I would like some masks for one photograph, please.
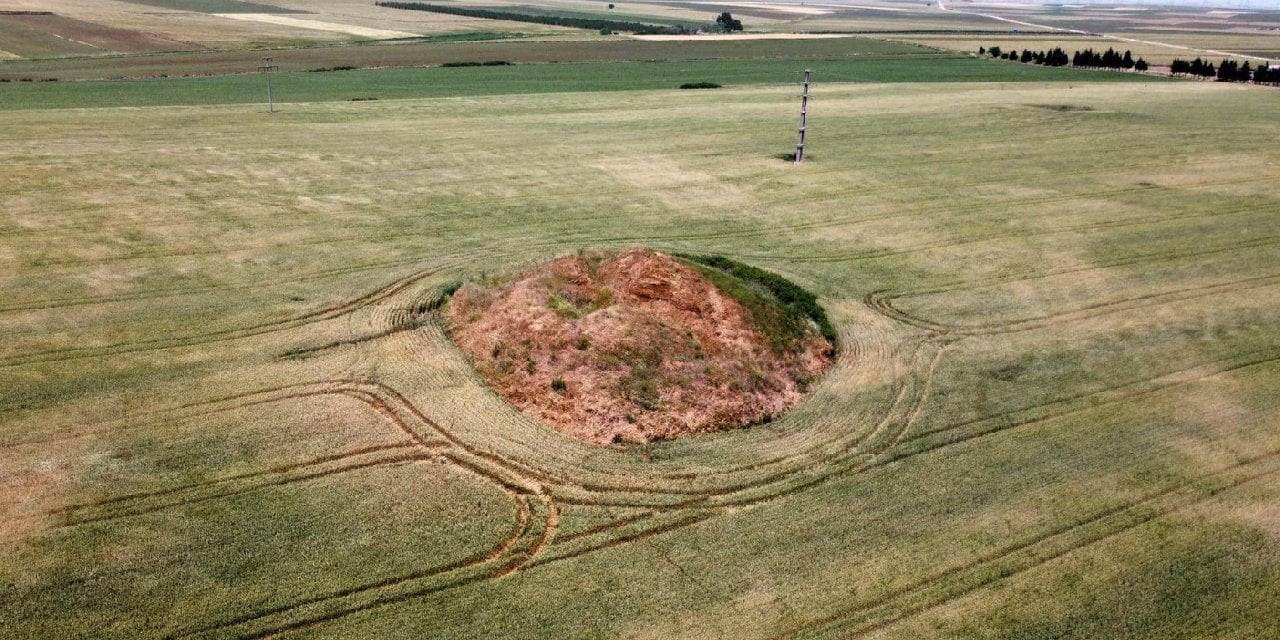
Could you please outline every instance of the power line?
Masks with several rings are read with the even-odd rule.
[[[267,87],[267,97],[269,109],[269,113],[274,113],[271,79],[271,73],[277,69],[278,67],[272,63],[272,58],[266,56],[263,60],[263,64],[259,66],[259,71],[263,73],[266,77]]]
[[[807,119],[807,105],[809,97],[810,80],[811,70],[807,69],[804,72],[802,99],[800,113],[800,121],[798,133],[798,141],[795,154],[794,162],[798,164],[802,161],[804,153],[805,139]]]

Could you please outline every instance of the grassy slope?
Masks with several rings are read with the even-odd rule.
[[[280,102],[319,102],[372,97],[382,99],[555,92],[592,92],[675,88],[690,81],[713,81],[723,85],[793,84],[804,67],[814,69],[816,82],[996,82],[1055,81],[1062,82],[1157,81],[1161,79],[1131,74],[1086,72],[963,58],[933,57],[920,59],[742,60],[643,63],[635,62],[528,65],[502,67],[391,69],[319,73],[286,73],[273,76],[274,97]],[[202,78],[60,83],[8,83],[0,86],[6,109],[256,103],[265,101],[265,82],[258,74]]]
[[[810,121],[811,162],[795,167],[775,159],[794,144],[795,87],[509,95],[367,103],[296,104],[271,117],[235,106],[11,111],[0,134],[1,259],[0,366],[4,534],[0,635],[160,636],[263,613],[228,632],[245,635],[298,625],[304,637],[754,637],[877,629],[880,637],[1191,637],[1272,634],[1280,567],[1277,555],[1277,350],[1276,150],[1272,92],[1205,83],[825,84],[818,86]],[[724,254],[783,274],[821,296],[842,339],[843,360],[803,406],[767,427],[663,444],[641,454],[568,442],[514,415],[482,388],[432,327],[390,333],[444,285],[585,247],[639,244],[675,251]],[[338,378],[384,383],[467,446],[571,479],[547,482],[562,505],[561,532],[537,558],[571,557],[491,580],[500,563],[473,574],[411,578],[434,565],[488,549],[512,530],[512,496],[448,463],[371,467],[299,482],[276,468],[406,438],[363,391],[254,404],[261,389]],[[280,485],[202,501],[141,498],[149,515],[120,513],[134,501],[92,507],[110,520],[59,529],[75,515],[45,511],[144,490],[222,491],[208,481],[256,472]],[[646,512],[623,503],[678,503],[660,491],[720,486],[749,508],[677,508],[575,540],[569,534]],[[875,291],[906,313],[953,327],[954,344],[875,312],[865,297]],[[324,315],[312,315],[418,272],[402,290]],[[854,449],[884,463],[862,471],[839,453],[858,435]],[[290,349],[345,341],[308,357],[280,359]],[[373,584],[385,585],[273,613],[277,608]],[[635,483],[639,491],[585,491],[580,487]],[[405,414],[441,450],[462,454]]]

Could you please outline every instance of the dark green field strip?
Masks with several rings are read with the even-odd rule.
[[[714,40],[661,42],[623,39],[584,41],[500,41],[490,36],[487,41],[451,42],[435,37],[392,43],[320,46],[289,49],[190,52],[35,61],[0,62],[0,78],[55,77],[63,80],[108,79],[188,75],[199,76],[254,72],[266,54],[284,71],[301,71],[338,66],[375,67],[398,67],[436,65],[449,62],[503,60],[515,63],[555,62],[659,61],[722,59],[829,59],[869,55],[934,55],[936,51],[916,45],[857,37],[811,40],[718,41]],[[463,34],[452,34],[449,38],[461,38]]]
[[[573,18],[577,19],[631,22],[659,25],[677,25],[695,27],[700,24],[712,22],[716,14],[710,7],[702,7],[698,10],[708,15],[704,21],[682,19],[636,13],[625,13],[609,10],[595,11],[563,9],[532,5],[515,4],[517,5],[487,6],[435,5],[433,6],[468,11],[488,11],[519,14],[526,16]],[[435,3],[409,3],[420,5],[431,6]],[[398,9],[413,10],[406,7],[393,7]],[[467,15],[462,12],[455,15]]]
[[[663,6],[679,8],[697,11],[708,11],[716,13],[727,11],[733,13],[735,17],[755,17],[774,20],[787,21],[792,21],[804,15],[760,6],[725,5],[710,3],[678,2],[662,2]]]
[[[356,98],[396,99],[480,95],[675,89],[684,81],[712,81],[725,85],[796,84],[802,68],[813,68],[817,82],[1017,82],[1068,81],[1072,82],[1149,81],[1162,79],[1132,74],[1088,72],[996,63],[970,58],[940,56],[927,59],[870,58],[835,60],[745,60],[644,63],[633,62],[527,65],[488,67],[384,69],[325,73],[288,73],[276,75],[273,94],[278,103],[344,101]],[[3,109],[86,108],[186,105],[247,104],[265,101],[265,80],[256,74],[215,77],[55,83],[0,83],[0,103]]]

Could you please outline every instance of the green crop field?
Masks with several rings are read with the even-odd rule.
[[[415,41],[373,45],[323,46],[272,50],[273,61],[284,72],[341,66],[370,67],[396,67],[438,65],[449,62],[502,60],[514,63],[652,61],[795,60],[834,59],[872,56],[909,58],[918,56],[939,57],[939,52],[918,45],[855,37],[814,40],[767,40],[747,42],[704,40],[657,42],[619,38],[590,40],[446,41]],[[0,78],[55,77],[62,79],[105,79],[197,75],[223,75],[256,71],[264,52],[244,49],[225,51],[188,52],[49,60],[11,61],[0,64]],[[490,40],[501,33],[469,32],[488,35]],[[404,12],[416,15],[442,15],[423,12]],[[466,33],[449,36],[458,40]]]
[[[273,82],[274,95],[289,101],[325,101],[375,98],[380,99],[555,92],[587,92],[674,88],[687,81],[714,81],[721,84],[795,84],[803,68],[809,67],[825,82],[954,82],[958,81],[1161,82],[1163,78],[1119,73],[1103,73],[1066,69],[1042,69],[1027,65],[959,57],[938,56],[915,59],[771,60],[729,60],[644,63],[636,62],[520,65],[486,67],[387,69],[317,73],[298,72],[275,75]],[[265,80],[257,74],[197,78],[45,83],[0,83],[0,94],[10,108],[108,107],[265,102]]]
[[[1280,540],[1280,131],[1272,88],[1041,67],[950,55],[883,55],[376,69],[275,75],[276,114],[266,113],[261,75],[119,81],[0,82],[0,634],[1,638],[968,638],[1280,638]],[[502,276],[580,249],[642,246],[673,253],[721,255],[780,275],[816,294],[840,339],[839,358],[807,399],[767,425],[639,446],[599,446],[571,439],[521,414],[490,391],[443,332],[440,309],[458,282]],[[805,163],[780,159],[795,149],[800,69],[815,69]],[[677,91],[692,81],[720,82],[721,90]]]

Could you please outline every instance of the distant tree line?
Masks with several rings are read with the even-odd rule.
[[[1173,60],[1170,67],[1171,75],[1180,76],[1190,75],[1204,77],[1214,77],[1216,73],[1214,65],[1197,57],[1193,61],[1189,61],[1178,59]]]
[[[1241,63],[1226,58],[1215,68],[1214,64],[1198,57],[1191,61],[1176,59],[1171,63],[1170,70],[1171,75],[1180,76],[1188,75],[1209,78],[1215,78],[1219,81],[1230,82],[1252,82],[1262,85],[1280,86],[1280,67],[1273,67],[1267,63],[1260,64],[1254,69],[1248,61]]]
[[[412,2],[378,1],[375,5],[388,8],[422,11],[486,19],[501,20],[596,30],[601,32],[624,31],[644,35],[679,35],[696,33],[699,28],[681,25],[658,25],[627,21],[548,15],[539,15],[495,10]]]
[[[979,55],[987,54],[995,58],[1005,59],[1054,67],[1058,67],[1070,65],[1085,68],[1128,69],[1145,72],[1149,67],[1147,62],[1141,58],[1134,60],[1130,51],[1126,50],[1122,55],[1110,47],[1106,52],[1099,54],[1090,49],[1083,51],[1076,51],[1070,58],[1060,46],[1045,51],[1037,51],[1025,50],[1020,53],[1016,50],[1004,53],[999,46],[994,46],[989,49],[980,47],[978,51]]]
[[[979,54],[988,54],[994,58],[997,58],[1054,67],[1066,66],[1070,61],[1066,53],[1060,48],[1055,47],[1047,51],[1037,51],[1025,50],[1019,53],[1016,49],[1005,53],[999,46],[994,46],[989,49],[979,48]]]
[[[1015,50],[1005,52],[999,46],[979,47],[978,54],[996,58],[1056,67],[1070,65],[1076,67],[1144,71],[1149,69],[1148,63],[1140,57],[1135,60],[1128,49],[1122,53],[1110,48],[1101,53],[1088,49],[1076,52],[1069,58],[1061,48],[1054,48],[1047,51]],[[1241,63],[1226,58],[1217,66],[1198,57],[1193,60],[1174,59],[1170,67],[1170,74],[1176,76],[1193,76],[1216,79],[1225,82],[1251,82],[1262,85],[1280,86],[1280,67],[1264,63],[1254,67],[1247,61]]]
[[[1145,60],[1138,58],[1135,62],[1129,49],[1122,54],[1109,47],[1106,52],[1100,54],[1090,49],[1083,51],[1077,51],[1072,58],[1072,65],[1082,67],[1146,71],[1149,67]]]

